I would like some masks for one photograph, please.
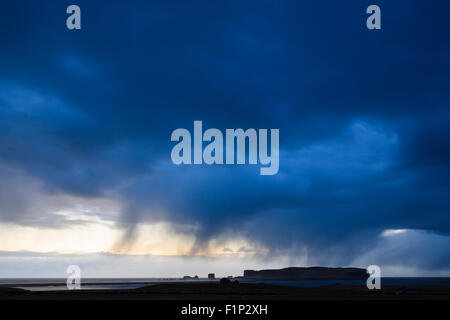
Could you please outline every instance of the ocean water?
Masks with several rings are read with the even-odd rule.
[[[193,282],[197,283],[202,282],[212,282],[212,280],[205,279],[193,280],[184,280],[177,278],[96,278],[81,279],[81,290],[120,290],[133,289],[160,283],[182,283]],[[22,289],[32,291],[59,291],[68,290],[66,284],[66,279],[62,278],[7,278],[0,279],[0,286]]]
[[[131,285],[123,284],[113,284],[109,285],[105,284],[103,285],[82,285],[80,290],[118,290],[133,289],[138,288],[143,286],[152,285],[150,284]],[[68,290],[66,285],[51,285],[47,286],[15,286],[13,287],[30,291],[63,291]]]
[[[446,278],[418,277],[385,277],[381,279],[381,286],[385,285],[386,286],[450,286],[450,277]],[[326,286],[336,284],[340,284],[360,286],[366,286],[366,280],[319,280],[301,281],[279,280],[277,281],[260,281],[246,282],[249,283],[261,283],[279,285],[289,286],[306,287],[315,287]]]
[[[188,282],[201,283],[219,281],[206,279],[192,280],[185,280],[174,278],[168,278],[164,279],[158,278],[132,278],[94,279],[82,279],[81,284],[81,290],[119,290],[132,289],[162,283],[184,283]],[[25,279],[0,279],[0,286],[19,288],[31,291],[56,291],[67,290],[66,283],[66,279]],[[416,277],[407,278],[393,277],[386,277],[381,279],[381,286],[385,285],[396,286],[450,286],[450,277],[446,278]],[[282,280],[276,281],[245,281],[238,279],[242,283],[261,283],[288,286],[307,287],[317,287],[338,284],[342,284],[360,286],[366,286],[366,280],[321,280],[299,281],[286,281]]]

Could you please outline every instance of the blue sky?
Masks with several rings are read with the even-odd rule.
[[[367,1],[200,1],[76,1],[82,12],[82,30],[68,31],[65,26],[67,1],[3,1],[0,7],[0,238],[2,252],[55,252],[61,254],[98,251],[124,255],[131,253],[193,256],[222,254],[230,260],[252,255],[255,267],[270,265],[271,258],[286,257],[285,264],[360,265],[378,264],[397,271],[409,268],[409,274],[446,273],[450,268],[450,119],[448,80],[450,69],[450,25],[447,17],[450,7],[448,1],[376,1],[382,11],[382,30],[370,31],[365,27]],[[170,162],[171,132],[177,128],[193,128],[193,120],[202,120],[205,128],[278,128],[280,132],[280,172],[275,176],[259,176],[259,166],[176,166]],[[89,236],[101,229],[111,237],[111,244]],[[155,245],[135,250],[136,242],[144,243],[147,236]],[[47,240],[36,246],[29,245],[34,237]],[[90,245],[76,245],[79,239],[90,240]],[[71,235],[62,242],[60,230]],[[164,239],[164,251],[154,249]],[[143,225],[154,231],[139,231]],[[59,241],[66,246],[49,245]]]

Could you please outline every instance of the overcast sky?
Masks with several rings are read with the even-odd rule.
[[[246,266],[258,268],[294,265],[366,266],[377,263],[394,275],[450,274],[450,30],[448,1],[376,1],[382,12],[382,30],[368,31],[365,10],[374,1],[120,1],[10,1],[0,4],[0,267],[0,277],[58,275],[59,266],[82,254],[107,276],[163,276],[162,272],[152,270],[153,259],[144,259],[142,271],[134,269],[135,255],[182,255],[164,261],[168,275],[181,275],[185,258],[203,273],[226,263],[234,275]],[[280,130],[280,165],[278,175],[260,176],[259,165],[195,166],[176,166],[170,160],[172,130],[179,128],[193,129],[193,120],[203,120],[203,128],[276,128]],[[82,9],[82,30],[70,31],[66,29],[66,7],[76,2]],[[38,271],[43,256],[47,256],[48,270]],[[194,260],[206,258],[216,261],[210,265]]]

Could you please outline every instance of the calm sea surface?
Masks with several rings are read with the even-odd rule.
[[[202,282],[213,282],[207,279],[191,280],[185,280],[174,278],[97,278],[81,279],[81,290],[119,290],[132,289],[162,283],[180,283],[193,282],[197,283]],[[10,287],[23,289],[31,291],[56,291],[67,290],[66,279],[60,278],[0,278],[0,286]]]
[[[402,277],[387,277],[385,278],[381,278],[381,285],[392,286],[420,286],[424,285],[429,286],[450,286],[450,278],[434,278]],[[337,284],[341,284],[361,286],[366,286],[366,280],[322,280],[300,281],[283,281],[254,281],[260,283],[280,285],[290,286],[307,287],[317,287],[330,285]]]

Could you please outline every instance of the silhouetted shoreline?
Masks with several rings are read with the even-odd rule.
[[[417,299],[438,300],[450,300],[450,286],[387,286],[379,290],[369,290],[364,286],[334,285],[311,288],[283,286],[264,284],[256,284],[242,283],[238,284],[200,283],[171,283],[157,284],[129,290],[78,290],[33,292],[19,289],[0,287],[0,300],[294,300],[298,299],[305,300],[351,299],[360,300],[384,299],[391,300],[413,300]]]

